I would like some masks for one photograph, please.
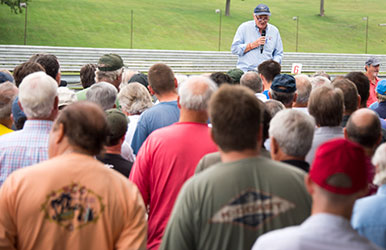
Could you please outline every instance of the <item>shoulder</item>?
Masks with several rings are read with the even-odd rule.
[[[299,226],[292,226],[286,228],[272,231],[263,235],[259,237],[253,246],[252,250],[263,249],[287,249],[296,248],[294,247],[299,244],[296,243],[300,240],[299,233]]]
[[[252,28],[256,25],[255,24],[254,20],[249,20],[251,21],[242,22],[244,23],[240,24],[238,28],[239,30]]]
[[[268,29],[271,31],[275,32],[275,33],[279,32],[278,28],[275,26],[271,24],[268,24],[269,29],[268,27]]]

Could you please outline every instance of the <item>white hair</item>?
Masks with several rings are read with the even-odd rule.
[[[146,87],[141,84],[137,82],[131,82],[125,86],[121,89],[118,95],[118,99],[120,104],[123,111],[129,114],[140,114],[148,108],[152,107],[153,103],[152,102],[151,96],[149,92]]]
[[[89,87],[87,92],[86,93],[86,99],[95,103],[99,104],[102,108],[104,110],[106,110],[114,107],[117,95],[117,89],[110,83],[104,82],[100,82],[95,84],[94,84],[90,87]]]
[[[299,110],[287,109],[280,111],[274,116],[270,122],[269,133],[270,137],[274,137],[282,151],[288,155],[298,157],[302,157],[306,155],[311,148],[314,134],[315,123],[312,117]]]
[[[95,72],[95,82],[108,81],[112,83],[112,82],[116,81],[119,77],[124,71],[124,69],[122,68],[119,69],[114,71],[102,71],[97,68]]]
[[[175,73],[175,77],[177,80],[178,85],[182,83],[188,79],[188,76],[184,74],[178,74],[180,73],[176,74]]]
[[[309,77],[308,76],[304,74],[300,74],[295,76],[297,91],[296,89],[297,96],[296,103],[302,104],[306,104],[308,101],[312,88],[311,82]]]
[[[374,184],[381,186],[381,185],[386,184],[386,143],[382,143],[377,149],[372,159],[372,163],[377,169],[373,182],[374,182]]]
[[[191,110],[202,111],[207,110],[209,100],[211,96],[217,89],[217,85],[209,78],[201,76],[191,76],[187,80],[180,84],[178,90],[178,94],[180,98],[179,102],[181,106],[187,109]]]
[[[2,119],[9,118],[12,112],[12,104],[17,95],[18,91],[18,88],[12,83],[8,81],[5,82],[0,84],[0,119]]]
[[[315,89],[323,85],[327,84],[331,84],[331,81],[327,78],[323,76],[315,76],[317,77],[312,77],[311,80],[312,89]]]
[[[52,111],[54,108],[54,104],[57,93],[58,84],[52,77],[48,75],[44,72],[40,71],[31,74],[24,78],[19,87],[19,100],[24,112],[28,118],[46,118],[50,116]]]

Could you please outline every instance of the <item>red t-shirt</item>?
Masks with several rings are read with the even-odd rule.
[[[367,107],[368,107],[373,103],[378,101],[376,91],[377,83],[378,83],[380,79],[377,77],[376,76],[375,81],[371,82],[370,80],[370,82],[369,97],[367,101]]]
[[[142,195],[146,206],[149,205],[148,229],[148,238],[147,249],[158,249],[172,209],[180,189],[185,181],[192,176],[199,161],[205,154],[217,151],[217,148],[210,136],[210,130],[206,124],[187,122],[180,122],[154,131],[146,140],[139,150],[137,157],[129,177],[138,187]]]

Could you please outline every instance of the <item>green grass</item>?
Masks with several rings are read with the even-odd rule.
[[[134,25],[133,48],[144,49],[212,50],[218,50],[219,14],[215,14],[215,9],[221,8],[224,12],[225,0],[198,0],[194,1],[178,0],[117,0],[113,1],[103,0],[33,0],[29,3],[28,12],[28,22],[27,45],[36,45],[123,48],[130,48],[130,11],[134,10]],[[272,0],[267,2],[273,14],[270,22],[278,27],[281,33],[285,51],[290,52],[295,50],[296,21],[291,20],[293,16],[299,16],[299,52],[364,53],[365,49],[365,33],[366,21],[361,19],[365,16],[369,16],[369,30],[368,53],[377,54],[384,54],[386,50],[386,27],[379,27],[378,23],[386,23],[386,1],[380,0],[345,0],[325,1],[325,17],[318,16],[319,10],[319,0]],[[229,50],[237,27],[243,22],[252,19],[252,12],[258,2],[250,0],[231,0],[231,16],[222,18],[222,29],[221,50]],[[24,44],[24,13],[16,15],[11,12],[9,7],[5,5],[0,5],[0,44]]]

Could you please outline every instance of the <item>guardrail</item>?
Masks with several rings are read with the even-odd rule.
[[[97,63],[98,59],[104,54],[109,53],[115,53],[120,55],[123,59],[126,66],[130,69],[145,72],[154,64],[160,62],[168,64],[176,73],[182,73],[191,74],[198,73],[225,72],[236,67],[237,57],[229,52],[205,51],[163,50],[127,49],[95,48],[71,47],[35,46],[0,45],[0,68],[12,71],[16,66],[26,61],[33,55],[39,53],[50,53],[56,55],[60,63],[62,72],[79,72],[81,67],[85,64],[90,63]],[[299,63],[303,64],[302,73],[312,73],[322,70],[332,74],[342,74],[353,71],[364,71],[364,62],[371,56],[377,57],[384,66],[386,63],[386,55],[352,54],[316,53],[303,53],[285,52],[283,57],[282,66],[282,72],[287,73],[291,71],[292,63]]]

